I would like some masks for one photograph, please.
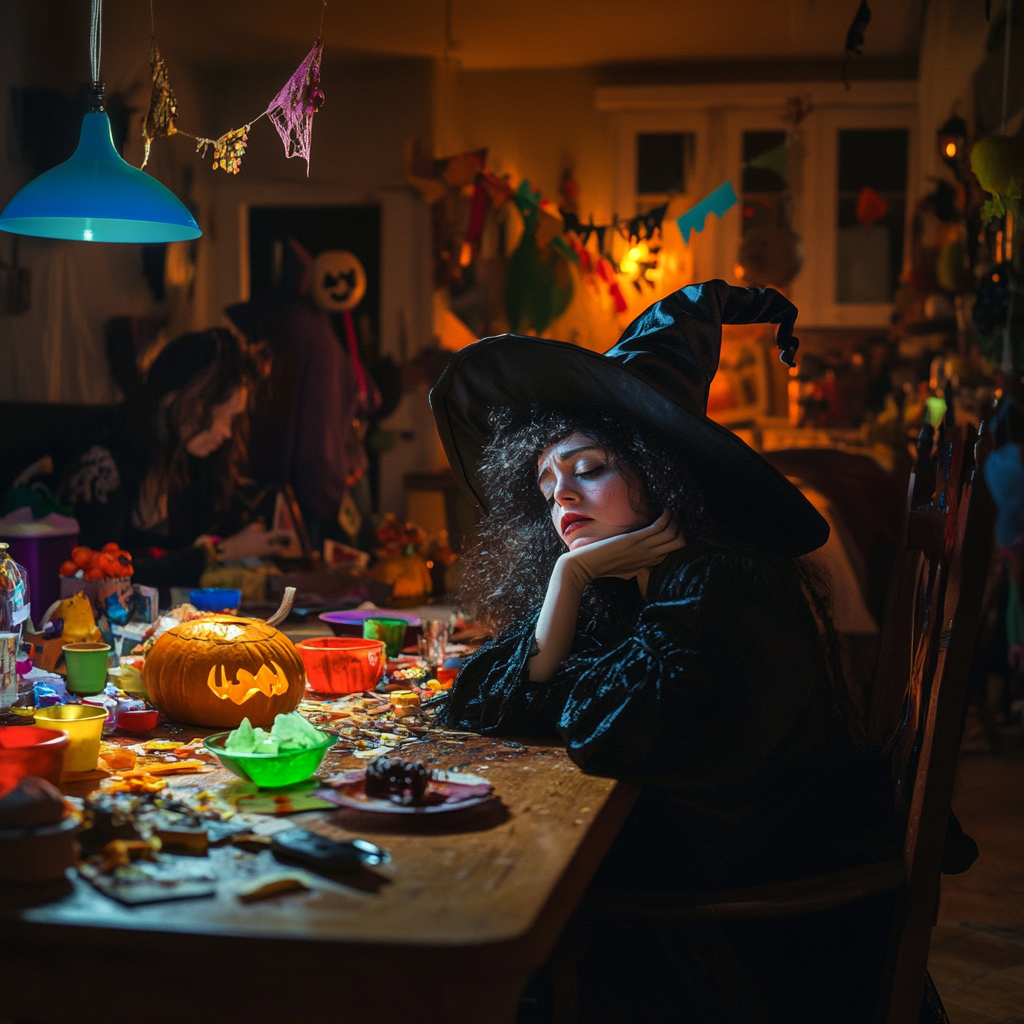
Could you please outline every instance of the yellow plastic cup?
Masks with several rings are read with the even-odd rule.
[[[35,724],[39,727],[67,732],[68,738],[63,767],[64,772],[85,772],[94,770],[97,766],[103,727],[107,714],[106,709],[87,705],[68,704],[54,706],[38,710],[35,714]]]

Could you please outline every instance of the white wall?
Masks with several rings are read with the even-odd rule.
[[[929,0],[925,12],[920,58],[918,87],[919,133],[919,168],[923,192],[932,188],[930,177],[947,177],[948,173],[938,154],[936,142],[937,129],[956,111],[973,128],[972,76],[985,58],[985,44],[990,25],[985,21],[984,3],[966,3],[962,0]],[[1005,5],[1005,0],[992,2],[993,20]]]

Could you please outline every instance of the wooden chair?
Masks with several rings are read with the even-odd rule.
[[[967,691],[970,659],[978,623],[992,541],[993,507],[977,464],[979,447],[973,428],[954,428],[950,422],[937,432],[925,427],[918,445],[918,461],[909,486],[904,546],[895,566],[895,580],[883,634],[883,650],[871,713],[872,732],[883,735],[894,758],[907,827],[902,858],[778,884],[715,892],[592,890],[585,904],[586,911],[604,918],[665,920],[726,920],[775,918],[808,914],[845,906],[888,891],[897,895],[889,959],[879,989],[875,1020],[889,1024],[916,1024],[924,991],[930,935],[938,904],[940,871]]]

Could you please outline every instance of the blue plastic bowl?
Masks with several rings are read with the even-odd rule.
[[[190,591],[190,601],[199,611],[235,614],[241,604],[242,593],[241,589],[221,588],[196,588]]]

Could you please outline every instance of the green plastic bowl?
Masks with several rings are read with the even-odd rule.
[[[304,781],[313,776],[322,762],[327,751],[336,741],[336,737],[319,730],[323,736],[323,742],[315,747],[274,754],[240,753],[228,753],[223,747],[229,732],[214,734],[204,739],[204,747],[218,759],[222,765],[241,778],[255,783],[261,787],[281,787]]]

